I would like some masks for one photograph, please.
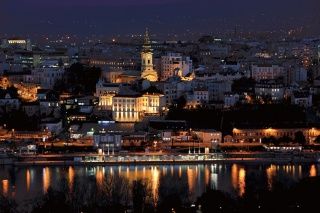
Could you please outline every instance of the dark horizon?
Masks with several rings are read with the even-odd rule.
[[[3,0],[0,4],[0,35],[38,37],[50,35],[73,34],[80,36],[112,36],[134,34],[143,32],[145,27],[149,27],[153,33],[164,36],[177,34],[186,36],[202,34],[223,34],[227,32],[233,32],[235,28],[241,32],[273,31],[285,34],[288,31],[293,30],[296,34],[304,36],[320,36],[320,15],[317,10],[320,6],[320,2],[316,0],[284,0],[280,2],[276,0],[263,1],[245,0],[240,1],[234,0],[199,0],[195,2],[190,0],[157,0],[147,1],[123,0],[117,1],[113,0],[103,1],[70,0],[66,2],[61,0],[52,1],[44,0]]]

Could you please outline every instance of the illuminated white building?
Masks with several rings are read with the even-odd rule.
[[[117,95],[112,98],[112,111],[113,119],[118,122],[138,122],[142,120],[144,116],[149,115],[160,115],[163,107],[165,106],[164,99],[164,95],[160,94],[149,94],[147,93],[142,95]]]

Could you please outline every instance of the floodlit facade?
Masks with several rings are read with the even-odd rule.
[[[138,122],[142,120],[145,115],[160,115],[161,111],[165,104],[164,101],[164,95],[160,94],[146,94],[142,95],[135,95],[129,96],[121,95],[117,95],[112,98],[112,111],[113,119],[118,122]]]

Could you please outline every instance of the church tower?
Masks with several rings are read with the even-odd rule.
[[[154,70],[153,61],[153,54],[150,41],[148,29],[146,29],[144,40],[143,48],[141,54],[141,78],[143,78],[153,82],[158,80],[158,76],[156,71]]]

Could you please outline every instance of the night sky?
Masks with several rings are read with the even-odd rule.
[[[194,32],[208,33],[215,32],[223,32],[233,30],[236,25],[238,29],[250,31],[258,31],[288,29],[303,27],[301,28],[306,35],[316,35],[320,34],[320,0],[0,0],[0,34],[19,35],[70,33],[81,35],[110,35],[136,33],[143,31],[144,27],[149,27],[155,33],[160,33],[164,34],[173,33],[181,34],[185,33]]]

